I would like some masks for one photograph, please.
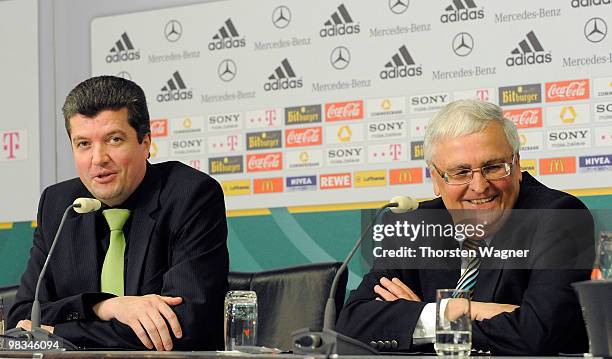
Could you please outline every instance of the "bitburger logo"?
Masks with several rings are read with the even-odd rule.
[[[140,51],[135,49],[127,33],[125,31],[116,42],[114,46],[109,50],[110,54],[107,55],[105,59],[107,63],[113,63],[140,60]]]
[[[324,27],[320,30],[319,34],[321,38],[329,37],[346,35],[357,34],[360,32],[360,27],[359,23],[355,23],[349,13],[344,4],[341,4],[337,9],[331,16],[331,18],[324,23]]]
[[[245,38],[240,36],[235,26],[230,18],[228,18],[223,25],[213,37],[211,42],[209,42],[208,47],[210,51],[227,49],[244,47],[246,46],[246,42]]]
[[[185,100],[191,100],[193,97],[193,91],[187,88],[181,76],[178,71],[175,71],[172,76],[161,89],[161,93],[158,94],[156,98],[158,102],[167,102]]]
[[[417,66],[405,45],[401,46],[396,54],[391,57],[391,61],[387,62],[384,69],[380,73],[380,78],[384,80],[399,78],[422,76],[423,72],[423,67],[420,65]]]
[[[521,40],[516,48],[511,51],[511,55],[506,60],[506,65],[510,67],[517,66],[549,63],[553,60],[550,51],[546,52],[533,31],[531,31],[526,35],[526,39]]]
[[[482,8],[478,8],[473,0],[453,0],[451,5],[445,8],[445,12],[441,15],[440,20],[443,23],[451,23],[463,21],[478,20],[484,18],[484,11]]]
[[[268,81],[264,85],[264,91],[273,91],[291,89],[300,88],[303,86],[303,82],[302,77],[298,78],[287,58],[285,59],[281,61],[281,65],[277,67],[273,73],[268,77]]]

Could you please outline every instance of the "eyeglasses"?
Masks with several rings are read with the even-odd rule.
[[[515,154],[513,154],[512,161],[509,163],[501,163],[493,164],[473,169],[465,168],[467,169],[460,169],[450,172],[444,172],[438,169],[436,165],[432,163],[432,165],[440,176],[448,185],[462,185],[472,183],[474,172],[480,172],[487,181],[498,180],[506,177],[511,174],[513,165],[514,164]]]

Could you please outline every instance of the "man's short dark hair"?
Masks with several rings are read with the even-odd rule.
[[[70,118],[78,114],[88,117],[94,117],[101,112],[107,110],[119,110],[123,108],[127,108],[129,125],[135,129],[139,143],[142,143],[144,136],[150,132],[149,114],[147,107],[145,94],[141,87],[129,80],[123,78],[112,76],[100,76],[90,78],[80,83],[69,93],[62,108],[65,121],[65,126],[70,138]]]

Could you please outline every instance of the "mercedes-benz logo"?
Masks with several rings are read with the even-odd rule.
[[[474,45],[474,41],[472,37],[469,33],[465,32],[460,32],[453,38],[452,47],[453,51],[457,56],[461,56],[463,57],[468,55],[472,52]]]
[[[118,73],[117,72],[116,76],[119,77],[130,80],[132,80],[132,78],[130,74],[126,71],[122,71]]]
[[[597,43],[601,41],[606,37],[607,33],[607,24],[603,19],[596,17],[590,19],[585,23],[584,30],[584,34],[587,40],[593,43]]]
[[[338,46],[331,51],[330,58],[330,62],[332,67],[338,70],[345,69],[349,65],[351,60],[351,56],[350,52],[347,47],[342,46]]]
[[[388,5],[390,10],[395,14],[401,14],[403,13],[408,9],[409,5],[409,0],[388,0]]]
[[[273,25],[277,28],[282,29],[288,26],[291,21],[292,15],[290,9],[286,6],[282,5],[275,8],[272,13],[272,21]]]
[[[227,82],[228,82],[234,79],[237,73],[237,68],[236,64],[233,60],[229,59],[222,60],[218,67],[218,76],[222,81]]]
[[[170,20],[165,26],[164,31],[164,35],[169,42],[175,42],[179,40],[182,35],[182,26],[180,22],[176,20]]]

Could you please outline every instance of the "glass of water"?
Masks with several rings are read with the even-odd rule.
[[[471,349],[471,340],[472,332],[471,328],[470,303],[470,290],[448,289],[438,289],[436,295],[436,337],[434,346],[438,355],[443,356],[469,356]]]
[[[612,279],[612,231],[601,231],[600,235],[596,250],[595,268],[597,268],[600,270],[602,279]]]
[[[253,291],[228,291],[225,297],[224,308],[225,351],[239,350],[243,347],[252,347],[257,345],[257,318],[258,314],[257,303],[257,294]]]
[[[0,335],[4,335],[5,331],[5,317],[4,312],[3,297],[0,297]]]

